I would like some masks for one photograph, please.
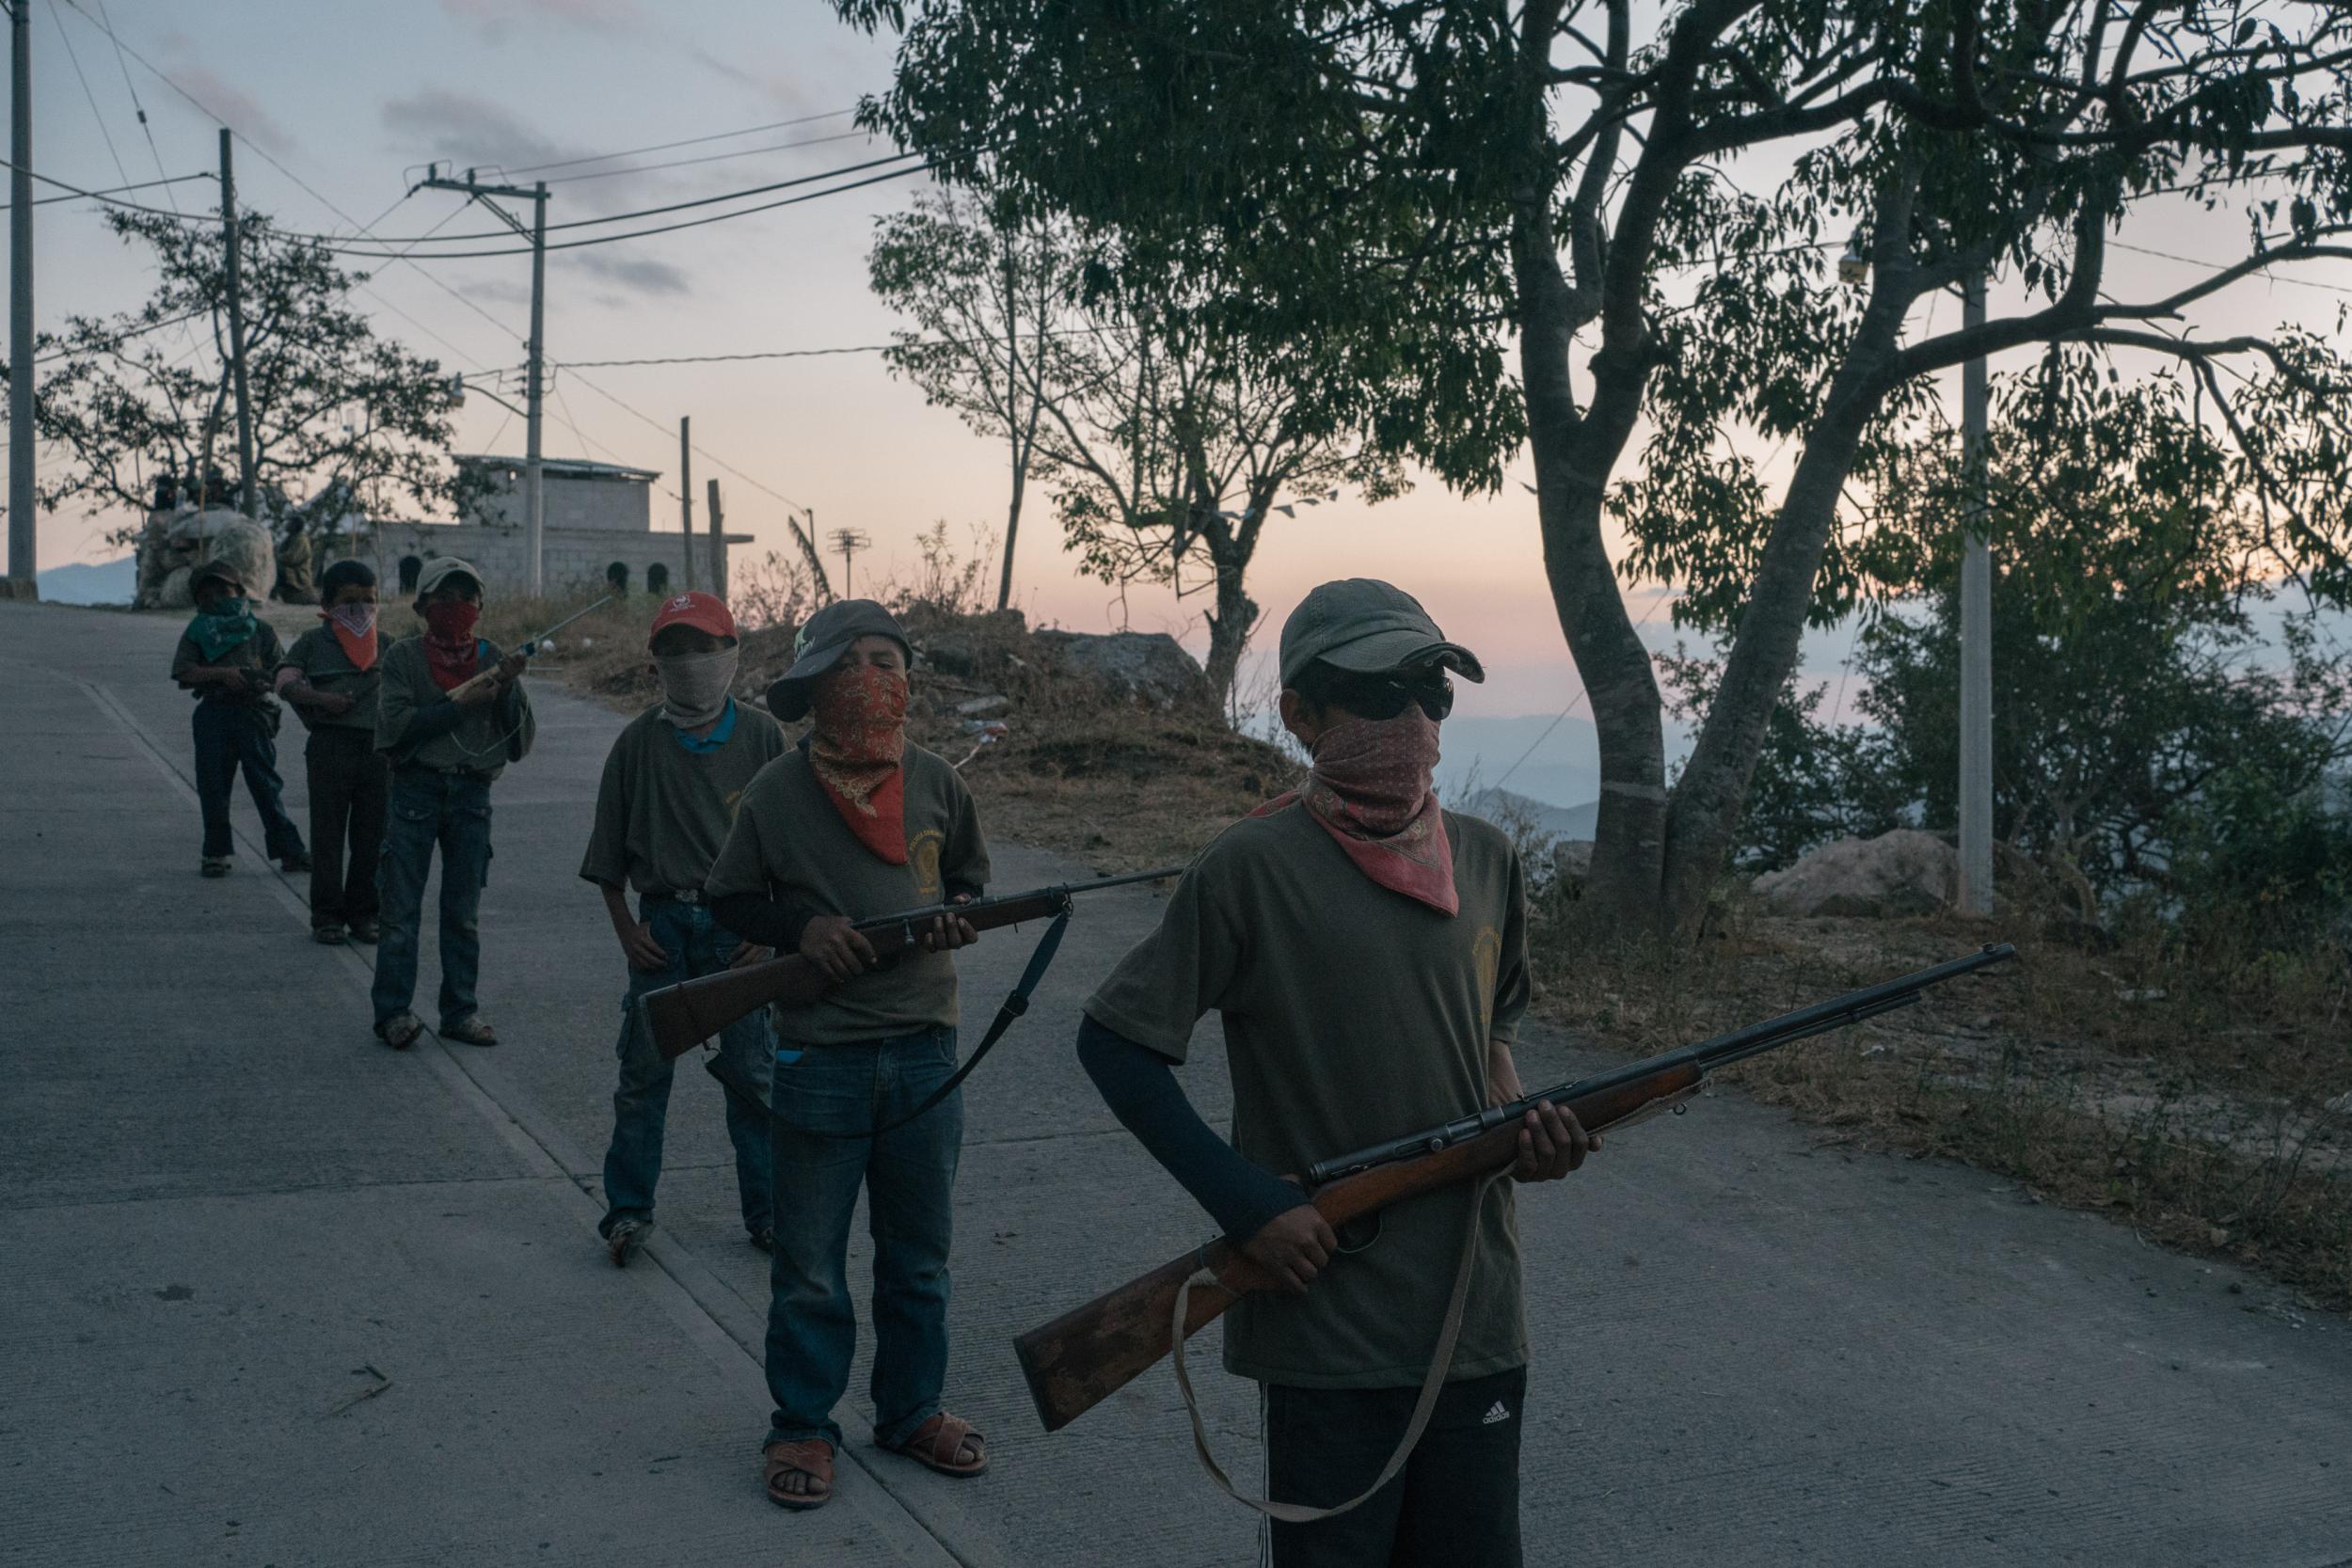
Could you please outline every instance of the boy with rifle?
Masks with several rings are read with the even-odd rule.
[[[327,944],[377,941],[378,870],[389,784],[389,767],[374,745],[379,687],[376,578],[368,564],[355,558],[330,563],[319,580],[321,626],[302,633],[286,652],[276,673],[276,690],[296,710],[310,735],[305,752],[313,847],[310,899],[313,940]]]
[[[989,874],[988,857],[972,799],[951,765],[905,739],[910,645],[894,617],[872,600],[842,600],[818,610],[797,636],[794,664],[768,693],[770,709],[788,722],[813,713],[812,732],[753,781],[706,885],[716,918],[744,938],[800,954],[840,984],[818,1002],[779,1013],[771,1103],[777,1223],[765,1368],[775,1408],[763,1448],[765,1490],[779,1506],[806,1511],[829,1500],[841,1432],[831,1412],[846,1388],[857,1329],[846,1275],[848,1233],[860,1186],[867,1192],[875,1246],[873,1397],[876,1444],[951,1477],[977,1476],[987,1465],[982,1437],[940,1404],[946,1371],[952,1196],[963,1126],[960,1090],[897,1128],[957,1067],[957,981],[950,951],[975,939],[968,922],[938,915],[914,949],[882,969],[853,920],[979,895]]]
[[[613,1131],[602,1171],[608,1211],[598,1228],[614,1265],[626,1267],[650,1232],[674,1070],[641,1021],[638,1000],[647,990],[771,958],[768,948],[742,942],[713,916],[704,884],[748,784],[786,749],[782,729],[769,715],[739,705],[730,693],[740,656],[736,623],[725,604],[709,594],[690,592],[666,600],[653,622],[647,644],[664,695],[622,731],[605,763],[580,877],[598,886],[629,972],[619,1040]],[[755,1013],[720,1031],[721,1053],[732,1072],[710,1069],[726,1085],[725,1118],[736,1164],[743,1222],[754,1245],[773,1252],[770,1134],[765,1101],[742,1093],[745,1085],[764,1095],[771,1069],[767,1021]],[[638,911],[629,911],[626,888],[638,892]]]
[[[508,762],[521,760],[535,739],[535,719],[519,681],[526,655],[507,654],[474,634],[483,598],[481,576],[465,561],[445,557],[427,562],[420,572],[414,607],[425,628],[383,654],[375,746],[391,763],[388,828],[381,867],[380,942],[372,993],[377,1037],[396,1050],[410,1046],[423,1029],[411,1008],[421,945],[422,895],[437,844],[441,851],[439,1035],[445,1039],[487,1046],[498,1044],[495,1030],[480,1016],[475,992],[481,960],[477,913],[490,857],[490,786]]]
[[[263,825],[266,851],[288,873],[310,869],[310,861],[299,832],[283,807],[275,742],[280,713],[271,690],[271,676],[281,654],[276,629],[256,614],[238,566],[222,559],[198,565],[190,579],[197,610],[176,646],[170,673],[177,684],[196,696],[193,724],[196,773],[202,825],[200,875],[214,879],[229,874],[234,848],[229,811],[240,768]]]
[[[1432,789],[1439,726],[1454,699],[1448,671],[1483,680],[1476,657],[1445,637],[1413,598],[1383,581],[1351,578],[1316,587],[1283,626],[1279,718],[1313,758],[1306,784],[1232,826],[1203,852],[1173,894],[1157,930],[1134,949],[1087,1004],[1078,1054],[1115,1114],[1206,1209],[1228,1239],[1287,1288],[1244,1296],[1228,1319],[1226,1367],[1262,1384],[1268,1475],[1266,1559],[1278,1568],[1382,1564],[1394,1568],[1514,1568],[1521,1561],[1517,1472],[1528,1351],[1512,1194],[1504,1183],[1480,1183],[1404,1201],[1343,1240],[1281,1172],[1522,1096],[1510,1047],[1528,999],[1523,872],[1509,838],[1485,821],[1442,811]],[[1214,1007],[1223,1020],[1235,1111],[1230,1147],[1202,1121],[1174,1079],[1197,1020]],[[1597,1141],[1549,1102],[1524,1118],[1516,1180],[1553,1180],[1577,1167]],[[1414,1413],[1424,1393],[1436,1402],[1414,1444]]]

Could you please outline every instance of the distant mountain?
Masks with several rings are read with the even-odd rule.
[[[1522,825],[1553,838],[1591,840],[1594,836],[1597,812],[1597,800],[1570,807],[1556,807],[1506,789],[1486,788],[1447,802],[1453,809],[1486,818],[1507,828]]]
[[[130,605],[135,594],[136,571],[135,558],[127,556],[100,563],[72,563],[39,572],[36,578],[41,599],[46,602],[72,605]]]
[[[1596,732],[1590,721],[1579,715],[1557,721],[1550,714],[1501,717],[1457,715],[1446,720],[1440,734],[1441,760],[1438,774],[1438,788],[1451,800],[1499,785],[1549,806],[1565,807],[1597,796],[1598,758]]]

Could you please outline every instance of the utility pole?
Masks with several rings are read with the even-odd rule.
[[[853,597],[852,562],[854,553],[870,546],[870,537],[862,531],[846,528],[834,531],[830,537],[834,546],[844,556],[844,574],[843,597]]]
[[[246,369],[241,292],[241,238],[235,206],[232,160],[232,133],[225,125],[218,132],[220,199],[226,263],[226,285],[231,366],[239,450],[238,510],[250,519],[258,515],[258,497],[254,475],[255,452]]]
[[[1992,720],[1992,570],[1987,534],[1987,361],[1980,356],[1966,360],[1963,371],[1963,459],[1969,488],[1968,515],[1962,565],[1959,822],[1961,875],[1960,904],[1964,912],[1988,916],[1994,910]],[[1972,272],[1963,283],[1963,330],[1981,328],[1986,317],[1985,277],[1981,270]]]
[[[710,574],[712,581],[711,592],[723,602],[728,599],[729,580],[726,546],[723,531],[719,481],[713,478],[707,481],[707,504]]]
[[[37,597],[37,548],[34,333],[33,323],[33,200],[31,185],[31,139],[29,0],[16,0],[10,10],[12,55],[12,104],[10,245],[11,271],[8,597],[28,599]]]
[[[527,345],[526,457],[525,471],[526,509],[527,594],[534,598],[544,594],[544,504],[542,423],[545,336],[544,329],[547,184],[541,181],[530,188],[482,183],[471,167],[462,181],[440,176],[436,164],[425,178],[410,189],[435,188],[465,193],[531,242],[532,258],[530,339]],[[492,196],[533,202],[533,218],[529,227],[491,200]]]
[[[692,491],[691,470],[690,418],[682,416],[679,421],[679,432],[681,461],[679,498],[681,503],[683,576],[684,590],[690,594],[694,590]]]

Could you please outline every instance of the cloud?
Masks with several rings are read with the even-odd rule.
[[[698,45],[690,52],[694,60],[723,78],[751,90],[788,116],[838,108],[837,101],[821,104],[788,77],[780,72],[751,69],[724,58]]]
[[[170,71],[182,87],[214,115],[229,123],[238,135],[260,148],[281,157],[293,154],[296,145],[295,137],[257,101],[243,89],[190,58],[173,61]]]
[[[429,158],[453,160],[460,166],[520,167],[553,163],[582,155],[584,150],[555,142],[519,121],[501,103],[481,96],[442,88],[430,88],[383,103],[379,116],[386,129],[402,139],[405,148],[421,150]]]
[[[507,39],[517,23],[545,22],[559,27],[596,32],[616,32],[638,24],[644,16],[636,0],[440,0],[444,11],[494,41]]]
[[[689,292],[689,278],[683,271],[670,263],[650,259],[612,254],[599,248],[556,253],[569,266],[617,286],[625,292],[644,295],[677,295]],[[608,303],[623,303],[613,296],[606,296]]]

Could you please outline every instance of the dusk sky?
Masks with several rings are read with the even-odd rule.
[[[401,236],[483,229],[486,215],[440,191],[401,196],[429,159],[519,169],[822,115],[758,134],[643,154],[630,166],[801,146],[617,175],[613,162],[551,169],[550,222],[688,198],[850,165],[892,150],[850,135],[846,109],[886,86],[894,40],[853,32],[818,0],[467,0],[372,7],[269,0],[35,0],[35,168],[88,188],[213,168],[216,116],[238,131],[240,199],[293,229]],[[853,524],[874,536],[857,576],[912,565],[914,535],[942,517],[961,542],[974,526],[1001,530],[1006,495],[1002,451],[890,376],[875,353],[855,353],[732,364],[558,371],[546,450],[657,468],[675,485],[677,416],[691,415],[697,444],[735,470],[696,458],[695,480],[720,479],[731,526],[783,546],[785,501],[814,508],[820,531]],[[680,233],[549,257],[548,352],[556,362],[872,345],[900,324],[867,293],[864,261],[875,215],[902,207],[918,187],[907,179]],[[1547,593],[1524,459],[1497,497],[1464,500],[1429,483],[1376,509],[1347,499],[1269,528],[1252,577],[1265,650],[1302,590],[1331,575],[1383,575],[1418,593],[1441,623],[1486,656],[1493,679],[1463,701],[1467,715],[1552,714],[1577,690]],[[528,321],[528,257],[379,266],[360,298],[381,331],[472,375],[519,365]],[[1203,646],[1193,605],[1153,589],[1117,597],[1062,554],[1047,499],[1033,488],[1015,571],[1019,602],[1036,618],[1084,629],[1167,629]],[[142,261],[109,236],[89,201],[40,207],[37,251],[40,324],[135,307],[152,283]],[[2286,319],[2332,331],[2352,266],[2248,283],[2198,318],[2208,331],[2271,328]],[[2243,253],[2243,223],[2185,207],[2141,221],[2122,237],[2144,248],[2220,261]],[[64,514],[40,521],[40,564],[105,559],[108,519]],[[522,423],[492,402],[472,399],[460,422],[460,451],[521,451]],[[2141,296],[2188,281],[2197,268],[2127,252],[2109,270],[2115,293]],[[91,18],[99,16],[208,113],[114,46]],[[1654,645],[1672,644],[1661,598],[1645,590],[1633,613],[1652,616]],[[183,209],[209,210],[216,197],[208,181],[171,187]],[[1825,642],[1808,650],[1807,665],[1835,673],[1839,652]],[[657,527],[676,526],[675,500],[657,491]]]

